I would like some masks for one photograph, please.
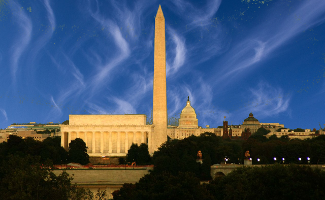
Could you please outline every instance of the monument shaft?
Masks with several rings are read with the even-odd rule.
[[[157,150],[159,146],[167,140],[167,105],[166,82],[166,54],[165,31],[165,19],[160,5],[155,19],[155,28],[154,51],[154,69],[153,92],[153,116],[154,132],[152,136],[152,143],[151,153]]]

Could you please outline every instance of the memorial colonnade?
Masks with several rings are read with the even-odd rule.
[[[96,129],[96,127],[77,127],[69,126],[69,130],[63,130],[62,135],[61,142],[63,147],[68,150],[70,142],[78,138],[82,139],[86,144],[87,148],[88,146],[87,153],[91,156],[117,156],[126,155],[130,147],[133,143],[140,145],[142,143],[148,144],[148,137],[150,130],[146,130],[149,126],[136,127],[132,129],[131,127],[120,127],[116,128],[112,127],[100,127],[101,130]]]

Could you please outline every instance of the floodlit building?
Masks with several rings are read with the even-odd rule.
[[[192,135],[197,136],[201,134],[206,132],[215,133],[215,129],[213,128],[209,128],[209,125],[207,125],[207,128],[203,128],[198,126],[198,121],[195,110],[191,105],[191,103],[188,96],[188,99],[186,103],[186,105],[183,109],[180,115],[179,121],[179,125],[177,126],[168,126],[167,133],[168,136],[172,139],[183,139],[188,137]]]

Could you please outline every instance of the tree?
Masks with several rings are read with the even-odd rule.
[[[70,162],[74,162],[79,163],[83,165],[85,165],[89,163],[89,156],[87,153],[87,147],[85,143],[82,139],[78,138],[77,137],[74,141],[73,139],[69,145],[69,158]]]
[[[182,172],[177,175],[173,175],[167,172],[159,174],[149,174],[140,179],[140,181],[134,185],[135,184],[124,184],[122,188],[118,191],[113,192],[113,196],[114,200],[127,200],[131,199],[136,200],[144,199],[149,200],[163,199],[167,200],[184,199],[192,199],[209,200],[213,200],[213,198],[205,189],[203,185],[200,185],[199,179],[195,177],[194,173],[186,172]]]
[[[325,186],[325,172],[318,169],[313,169],[309,167],[296,165],[292,165],[286,166],[277,164],[264,167],[238,168],[226,176],[217,178],[208,185],[207,186],[207,190],[217,199],[263,199],[267,200],[276,199],[324,199],[325,193],[323,189]]]
[[[269,137],[269,140],[278,140],[278,138],[274,133],[273,135]]]
[[[282,129],[288,129],[286,128],[282,127],[284,128],[280,127],[282,128],[279,128],[275,131],[277,132],[281,132]]]
[[[64,120],[66,121],[62,122],[63,125],[69,125],[69,120]]]
[[[140,143],[138,157],[138,161],[137,161],[139,165],[141,165],[150,164],[151,160],[150,155],[148,149],[148,145],[144,143],[142,143],[141,145]]]
[[[139,146],[138,145],[133,143],[128,151],[127,158],[127,162],[136,162],[137,165],[141,165],[150,164],[151,160],[150,155],[148,149],[148,145],[143,143]]]
[[[20,137],[16,135],[9,135],[9,138],[7,142],[7,154],[15,154],[22,155],[20,156],[26,155],[26,145],[23,138]]]
[[[270,131],[271,130],[266,130],[266,129],[262,127],[258,129],[253,135],[260,135],[264,136],[268,134]]]
[[[88,199],[91,197],[87,191],[81,188],[77,188],[76,186],[71,184],[72,177],[70,177],[68,173],[64,172],[57,176],[52,172],[50,164],[40,164],[40,158],[28,155],[24,157],[10,155],[10,156],[1,163],[0,172],[0,199],[6,200],[9,199],[19,199],[23,200],[36,199],[40,199],[44,200],[51,199]]]
[[[48,137],[42,142],[41,157],[43,158],[41,158],[44,162],[47,158],[48,159],[52,160],[53,164],[58,164],[67,163],[68,159],[68,153],[61,145],[61,138],[59,137]]]
[[[305,129],[300,128],[296,128],[295,130],[294,128],[294,132],[305,132]]]
[[[138,158],[139,146],[136,144],[132,143],[132,144],[129,150],[128,149],[128,153],[126,159],[127,162],[136,162]]]

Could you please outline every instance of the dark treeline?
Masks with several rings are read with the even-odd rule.
[[[196,176],[202,180],[207,180],[211,179],[210,172],[210,166],[213,164],[224,162],[226,157],[229,159],[228,162],[238,163],[242,163],[242,150],[241,146],[242,141],[238,140],[237,141],[225,140],[210,133],[203,133],[199,137],[191,136],[182,140],[172,140],[166,143],[159,148],[159,151],[154,152],[153,159],[154,169],[153,173],[158,173],[167,172],[175,175],[180,172],[193,172]],[[203,164],[197,163],[197,154],[200,150],[202,153]]]
[[[216,199],[234,199],[238,200],[243,199],[248,199],[281,200],[294,199],[307,200],[314,199],[320,200],[325,198],[325,193],[324,189],[325,183],[325,172],[318,169],[313,169],[307,166],[301,166],[293,164],[287,165],[274,164],[263,167],[239,168],[225,176],[217,178],[204,188]]]
[[[61,146],[61,141],[60,137],[48,138],[41,142],[30,138],[23,139],[20,137],[14,135],[10,135],[8,141],[0,144],[0,199],[22,199],[20,200],[40,199],[94,199],[93,193],[89,191],[72,184],[71,182],[72,178],[68,173],[64,172],[58,175],[53,173],[53,164],[63,164],[71,161],[82,154],[76,144],[80,147],[80,141],[73,140],[70,144],[70,148],[69,152],[65,151]],[[81,143],[81,147],[83,148],[86,146]],[[95,195],[100,195],[105,193],[99,193]],[[76,156],[76,151],[78,155]]]
[[[151,158],[148,149],[148,145],[144,143],[140,144],[140,146],[137,144],[135,144],[133,143],[128,151],[128,153],[126,159],[126,163],[125,162],[125,161],[122,157],[120,160],[120,164],[126,164],[132,164],[134,161],[136,165],[147,165],[152,164]]]
[[[66,164],[70,162],[80,163],[80,164],[84,165],[89,163],[89,156],[87,153],[87,149],[86,145],[83,140],[78,138],[72,141],[69,145],[69,151],[67,152],[61,145],[61,137],[49,137],[42,141],[37,141],[30,137],[23,139],[21,137],[14,135],[10,135],[8,141],[0,144],[0,159],[2,160],[6,159],[10,155],[14,155],[22,157],[28,156],[34,156],[39,157],[39,162],[42,163],[49,161],[53,164]]]
[[[265,136],[257,134],[253,134],[248,140],[243,143],[242,147],[244,151],[249,150],[252,158],[253,164],[263,164],[284,163],[289,164],[287,163],[308,164],[306,163],[315,164],[325,164],[325,135],[321,135],[311,139],[302,140],[296,139],[289,139],[288,136],[283,136],[280,138],[278,138],[274,135],[267,139]],[[259,157],[260,162],[256,161]]]
[[[152,173],[145,176],[136,184],[124,184],[122,188],[118,191],[113,192],[114,200],[151,200],[162,199],[167,200],[182,199],[205,200],[215,200],[234,199],[238,200],[251,199],[257,200],[261,199],[268,200],[280,200],[295,199],[308,200],[312,199],[317,200],[321,200],[325,198],[325,172],[318,169],[313,169],[307,166],[301,166],[293,164],[287,166],[285,165],[276,164],[265,167],[255,167],[239,168],[230,173],[226,176],[219,177],[207,184],[200,184],[200,180],[191,172],[180,172],[175,175],[168,172],[164,172],[156,174]]]
[[[63,164],[68,162],[68,152],[64,150],[61,146],[61,141],[60,137],[49,137],[42,141],[37,141],[32,138],[28,137],[25,140],[20,137],[15,135],[10,135],[8,141],[0,144],[0,158],[3,159],[9,155],[16,155],[22,157],[29,155],[34,156],[40,156],[40,162],[44,162],[48,160],[51,160],[53,164]]]
[[[281,164],[282,158],[285,158],[285,163],[307,163],[307,157],[310,157],[310,163],[324,163],[325,141],[325,136],[319,136],[313,139],[301,140],[294,139],[290,140],[286,137],[277,138],[273,136],[268,139],[264,136],[268,133],[266,130],[260,129],[257,133],[252,135],[247,141],[226,139],[225,140],[210,133],[205,133],[198,137],[194,136],[189,137],[182,140],[171,140],[162,145],[154,154],[152,158],[154,169],[151,173],[140,179],[139,183],[133,184],[124,184],[120,190],[113,193],[114,200],[139,199],[196,199],[205,200],[228,199],[325,199],[325,194],[323,190],[325,184],[325,172],[305,166],[301,166],[293,164],[287,165],[277,164],[274,160],[274,156]],[[229,163],[243,163],[244,154],[246,150],[249,150],[254,163],[276,163],[266,167],[239,168],[226,176],[211,177],[210,172],[210,165],[224,163],[226,157]],[[200,149],[202,153],[203,163],[201,164],[197,162],[197,153]],[[199,184],[203,180],[210,180],[210,184]],[[260,162],[257,162],[257,158],[260,158]],[[302,158],[301,162],[297,158]]]

